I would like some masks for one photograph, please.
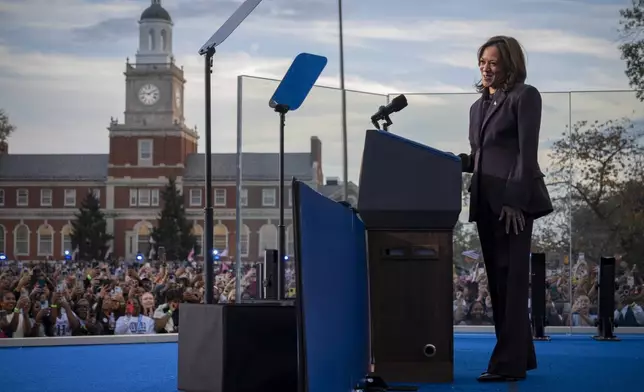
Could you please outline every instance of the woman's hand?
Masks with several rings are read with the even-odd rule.
[[[514,234],[518,235],[520,231],[523,231],[525,226],[525,218],[522,212],[518,209],[511,207],[507,206],[503,206],[500,214],[499,221],[505,220],[505,228],[506,234],[510,234],[510,230],[512,227]]]

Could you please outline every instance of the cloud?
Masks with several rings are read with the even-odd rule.
[[[125,61],[113,58],[87,57],[75,55],[47,55],[40,53],[16,51],[0,45],[0,89],[4,92],[0,98],[0,107],[5,108],[20,130],[11,138],[12,151],[37,153],[50,152],[107,152],[108,144],[106,128],[112,116],[121,118],[124,110],[125,72]],[[215,68],[213,90],[216,121],[213,128],[226,131],[226,143],[222,145],[218,139],[216,150],[234,150],[235,115],[236,95],[236,78],[239,73],[275,75],[286,71],[291,59],[253,57],[243,51],[219,55]],[[185,77],[188,81],[186,88],[186,116],[189,124],[201,124],[203,117],[203,64],[200,57],[191,57],[184,66]]]
[[[530,81],[542,90],[628,88],[610,30],[617,22],[615,10],[601,5],[582,6],[572,1],[526,1],[492,0],[484,7],[477,2],[462,3],[403,1],[397,9],[383,8],[384,0],[374,0],[368,7],[346,1],[345,30],[346,83],[347,91],[347,122],[350,178],[357,181],[365,129],[371,128],[370,117],[386,100],[386,93],[430,91],[434,94],[408,94],[409,107],[393,116],[393,132],[448,151],[469,151],[467,112],[478,95],[470,93],[477,76],[475,50],[487,36],[502,33],[519,37],[529,53]],[[6,109],[20,130],[10,139],[12,153],[37,152],[108,152],[107,127],[110,117],[123,118],[125,58],[129,56],[133,62],[137,44],[137,19],[149,0],[5,0],[0,7],[0,91],[0,107]],[[328,0],[273,0],[263,2],[235,33],[216,57],[213,86],[213,150],[230,152],[236,149],[237,75],[251,75],[277,79],[283,75],[295,55],[303,50],[328,56],[330,63],[318,83],[324,87],[315,87],[300,110],[287,116],[287,151],[308,151],[311,136],[319,136],[323,142],[324,168],[327,175],[342,176],[341,93],[331,88],[339,86],[338,71],[337,2]],[[185,115],[188,125],[196,124],[203,132],[203,60],[195,51],[238,6],[240,0],[163,0],[175,23],[174,45],[178,64],[183,64],[187,81]],[[639,119],[644,113],[632,93],[544,94],[541,161],[546,167],[548,147],[574,119],[603,120],[624,115]],[[278,81],[244,77],[242,115],[244,151],[277,151],[278,116],[267,105]],[[531,10],[528,18],[518,7]]]
[[[97,1],[71,0],[4,0],[0,5],[0,14],[4,15],[4,22],[25,28],[46,28],[52,30],[67,30],[81,27],[85,27],[102,22],[105,18],[118,17],[131,17],[142,11],[141,5],[146,1],[117,0]]]

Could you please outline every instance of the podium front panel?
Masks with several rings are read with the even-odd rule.
[[[389,382],[420,383],[451,382],[453,378],[453,334],[452,231],[390,231],[368,230],[368,243],[372,332],[372,342],[376,373]]]
[[[461,161],[457,156],[434,149],[388,132],[376,130],[367,130],[360,177],[358,208],[361,217],[368,229],[452,229],[457,221],[461,210],[461,190],[462,182]]]

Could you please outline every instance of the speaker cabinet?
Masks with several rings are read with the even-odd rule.
[[[530,261],[531,295],[531,317],[533,337],[538,340],[542,339],[546,339],[545,333],[546,321],[546,257],[545,253],[532,253]]]
[[[264,290],[263,299],[272,300],[279,300],[279,272],[278,251],[273,249],[266,249],[264,258],[263,279]]]
[[[375,373],[388,382],[413,383],[444,383],[453,381],[453,330],[452,231],[386,231],[374,230],[368,232],[368,239],[372,332],[372,347],[375,363]]]
[[[179,336],[178,389],[187,392],[255,392],[272,390],[287,392],[297,392],[297,329],[295,307],[291,304],[273,303],[255,304],[206,305],[200,304],[181,304]]]
[[[615,290],[616,262],[615,257],[602,257],[600,261],[598,289],[598,314],[599,318],[607,318],[614,319],[615,299]]]

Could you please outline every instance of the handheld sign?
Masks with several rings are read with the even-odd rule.
[[[246,18],[259,4],[263,0],[245,0],[238,8],[201,48],[199,51],[200,56],[207,53],[209,49],[213,49],[225,41],[230,35]]]
[[[301,105],[314,85],[327,64],[327,57],[306,53],[300,53],[294,60],[288,70],[269,102],[270,108],[275,108],[280,105],[291,111],[297,110]]]

